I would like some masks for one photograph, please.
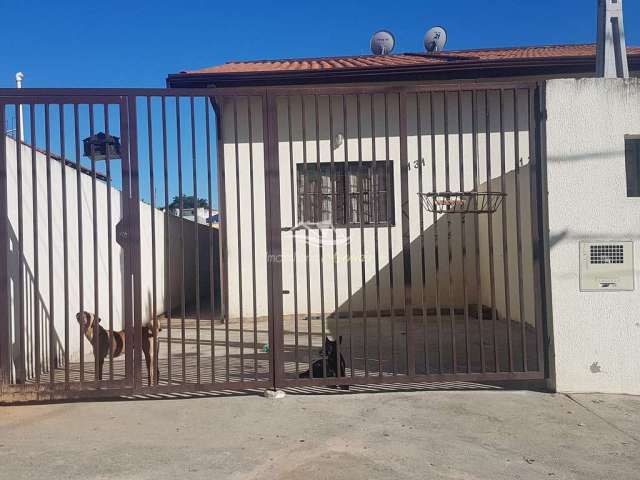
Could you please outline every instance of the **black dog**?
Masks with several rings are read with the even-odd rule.
[[[324,348],[318,352],[322,358],[313,362],[312,367],[313,378],[325,378],[338,377],[338,356],[337,341],[333,340],[326,336]],[[340,377],[345,377],[345,361],[341,352],[340,357]],[[308,370],[299,375],[299,378],[310,378],[310,371]],[[349,390],[349,385],[343,385],[339,387],[344,390]],[[338,338],[341,345],[342,343],[342,335]],[[323,364],[327,365],[325,368]]]

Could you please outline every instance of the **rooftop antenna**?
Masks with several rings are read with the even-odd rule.
[[[23,112],[23,107],[20,103],[18,113],[19,119],[18,119],[20,131],[20,136],[19,141],[24,143],[24,135]],[[20,71],[15,74],[16,86],[17,90],[22,88],[22,82],[24,78],[24,73]]]
[[[427,52],[430,53],[439,52],[443,50],[447,42],[447,34],[446,30],[442,27],[436,26],[427,31],[424,38],[424,46]]]
[[[386,55],[390,54],[393,50],[395,46],[395,38],[393,34],[389,31],[385,30],[380,30],[373,34],[371,38],[370,45],[371,50],[374,55]]]
[[[626,50],[626,45],[623,20],[623,11],[622,0],[598,0],[597,52],[596,65],[596,73],[598,77],[607,78],[629,78],[628,62]]]

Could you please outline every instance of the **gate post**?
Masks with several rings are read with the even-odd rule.
[[[282,356],[283,348],[283,330],[282,313],[283,309],[282,284],[282,266],[280,180],[278,148],[277,117],[277,109],[274,95],[267,92],[263,102],[263,123],[264,138],[266,142],[265,171],[265,190],[268,201],[267,214],[267,261],[269,329],[270,357],[272,380],[274,389],[280,388],[284,378],[284,364]]]
[[[142,309],[141,274],[140,195],[138,153],[136,96],[131,94],[128,98],[128,106],[129,156],[128,174],[130,179],[127,201],[129,205],[125,214],[128,218],[126,222],[129,234],[129,241],[126,249],[128,253],[133,284],[131,285],[132,293],[132,301],[134,354],[133,358],[134,362],[134,388],[142,386]]]
[[[140,384],[141,342],[141,315],[140,238],[139,181],[137,155],[136,100],[135,96],[126,96],[121,98],[120,107],[120,119],[122,142],[122,188],[123,194],[121,228],[116,231],[124,251],[123,324],[125,332],[125,376],[134,388]]]
[[[530,131],[531,149],[531,179],[532,232],[534,255],[534,287],[536,292],[535,310],[536,314],[537,350],[538,371],[544,372],[545,379],[549,379],[551,375],[550,354],[550,335],[549,324],[551,320],[551,291],[548,287],[548,280],[550,276],[549,253],[549,241],[546,168],[546,82],[539,82],[534,88],[530,100],[530,121],[533,135]]]
[[[3,384],[10,383],[10,361],[9,346],[10,342],[9,327],[9,296],[8,257],[9,243],[8,212],[7,173],[6,142],[7,138],[5,128],[5,107],[4,103],[0,103],[0,392]]]

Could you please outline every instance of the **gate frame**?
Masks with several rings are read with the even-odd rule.
[[[7,176],[5,130],[5,104],[48,104],[91,103],[94,99],[119,97],[123,150],[122,166],[123,188],[127,205],[123,226],[128,235],[125,248],[125,277],[131,279],[131,287],[125,289],[124,306],[125,328],[127,332],[126,379],[109,389],[109,381],[99,382],[104,389],[87,389],[93,382],[55,384],[54,389],[47,381],[37,385],[7,385],[10,362],[8,349],[3,348],[9,340],[8,323],[0,321],[0,402],[10,398],[19,401],[28,400],[111,397],[121,395],[185,392],[201,389],[200,383],[144,387],[141,372],[142,361],[141,335],[135,335],[135,349],[131,340],[135,332],[140,332],[142,323],[139,173],[136,104],[137,97],[208,97],[216,114],[219,199],[225,201],[224,153],[222,129],[223,115],[220,109],[220,100],[226,97],[243,96],[259,96],[262,100],[266,200],[269,204],[267,211],[267,246],[268,310],[270,381],[222,382],[203,386],[208,389],[279,388],[293,386],[316,386],[336,384],[335,379],[287,379],[284,374],[283,349],[284,342],[283,329],[282,265],[270,260],[281,256],[281,212],[276,97],[298,95],[343,95],[388,94],[399,95],[401,189],[405,308],[412,309],[411,268],[411,261],[408,213],[407,95],[424,92],[479,91],[525,88],[534,93],[531,103],[532,129],[529,133],[531,157],[531,196],[534,267],[534,285],[538,350],[538,370],[532,372],[467,373],[415,375],[415,362],[408,361],[408,374],[391,377],[340,377],[340,383],[345,385],[456,381],[542,380],[549,378],[548,322],[550,295],[548,287],[548,243],[545,239],[547,221],[544,183],[546,176],[544,126],[544,81],[523,81],[491,82],[456,81],[452,82],[374,85],[362,84],[342,85],[209,88],[146,88],[16,89],[0,89],[0,293],[0,314],[7,319],[9,310],[8,247]],[[225,217],[227,212],[221,202],[221,247],[220,268],[227,268]],[[413,330],[413,314],[406,315],[407,326],[407,357],[412,360],[414,353]],[[227,276],[222,272],[221,298],[228,294]],[[223,301],[223,309],[228,306],[228,301]]]
[[[407,324],[406,345],[407,375],[297,379],[287,378],[284,372],[283,349],[284,342],[282,280],[282,263],[278,269],[268,265],[272,272],[268,284],[270,307],[269,314],[274,350],[273,380],[275,388],[310,386],[348,385],[456,381],[486,382],[548,380],[549,376],[547,267],[549,260],[545,232],[547,207],[543,192],[545,175],[543,161],[544,153],[544,97],[545,81],[534,81],[451,82],[403,85],[374,85],[364,84],[329,86],[323,85],[260,87],[235,87],[214,89],[230,95],[249,95],[266,91],[268,110],[268,143],[265,149],[265,183],[269,205],[267,219],[268,242],[267,257],[280,258],[282,253],[281,244],[280,167],[277,126],[276,98],[303,95],[317,96],[352,95],[395,94],[399,96],[399,126],[401,183],[400,187],[403,248],[405,320]],[[429,92],[462,92],[518,90],[528,90],[530,119],[528,134],[531,170],[529,195],[530,199],[533,265],[534,303],[538,367],[536,371],[527,370],[520,372],[508,371],[416,375],[413,333],[414,316],[413,312],[408,191],[407,95]]]
[[[202,391],[237,390],[274,387],[273,375],[274,359],[273,349],[269,351],[270,380],[247,380],[207,383],[193,383],[148,386],[143,384],[142,365],[142,323],[140,181],[138,155],[138,122],[136,101],[143,97],[208,98],[216,116],[216,128],[219,195],[221,202],[219,207],[221,232],[225,232],[225,216],[224,153],[222,131],[222,120],[219,100],[229,95],[215,88],[52,88],[36,88],[14,89],[0,88],[0,292],[7,292],[0,296],[0,403],[83,398],[108,398],[120,396]],[[24,384],[9,384],[10,357],[8,349],[3,348],[9,340],[8,326],[9,308],[8,250],[9,246],[7,200],[8,196],[5,129],[5,105],[70,105],[105,105],[119,105],[120,113],[123,215],[120,223],[119,242],[123,250],[124,260],[123,284],[127,284],[123,296],[123,327],[126,335],[125,368],[125,379],[95,381]],[[220,268],[227,268],[226,235],[221,236]],[[222,298],[227,294],[227,277],[223,270],[221,290]],[[273,342],[273,315],[269,314],[269,343]],[[265,89],[258,93],[263,99],[263,116],[267,117]],[[268,138],[267,121],[263,126],[263,139]],[[222,299],[223,313],[229,302]],[[272,269],[271,275],[278,275]]]

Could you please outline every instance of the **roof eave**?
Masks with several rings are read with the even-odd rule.
[[[343,83],[405,81],[416,80],[443,80],[496,78],[513,76],[556,75],[565,74],[569,75],[595,73],[595,57],[577,57],[547,58],[531,59],[533,58],[487,61],[478,61],[474,60],[436,65],[411,65],[398,67],[352,68],[324,70],[277,71],[230,73],[184,73],[172,74],[167,77],[167,86],[175,88],[192,88],[212,86],[221,87],[297,85]],[[630,69],[634,71],[640,70],[640,56],[629,56]]]

